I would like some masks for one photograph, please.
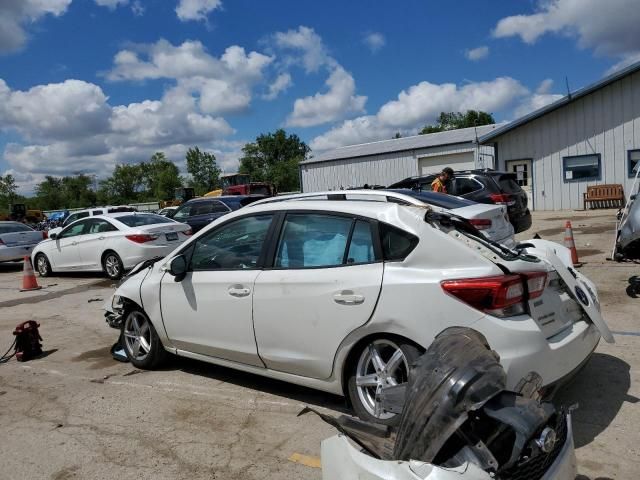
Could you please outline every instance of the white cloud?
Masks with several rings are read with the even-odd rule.
[[[386,40],[383,34],[378,32],[373,32],[364,36],[363,43],[370,49],[372,53],[375,53],[384,46],[386,45]]]
[[[311,28],[304,26],[299,26],[297,30],[290,30],[286,32],[277,32],[273,37],[275,43],[278,48],[292,50],[301,53],[301,59],[291,58],[290,61],[299,61],[303,66],[306,72],[309,73],[318,71],[320,67],[327,66],[331,67],[336,65],[336,61],[330,56],[320,36]]]
[[[344,118],[347,114],[362,112],[366,101],[368,97],[355,95],[355,82],[352,76],[341,67],[336,67],[325,83],[329,90],[325,93],[320,93],[295,100],[293,111],[287,119],[286,126],[308,127],[323,124]]]
[[[167,90],[160,100],[147,100],[126,105],[111,105],[99,86],[78,80],[68,80],[62,83],[36,86],[27,91],[12,90],[0,78],[0,130],[18,132],[24,142],[6,144],[4,158],[11,170],[19,173],[22,178],[36,180],[47,174],[61,175],[80,170],[106,176],[117,163],[127,163],[147,160],[154,151],[164,150],[170,158],[183,159],[187,148],[196,144],[208,149],[224,141],[234,130],[223,118],[206,114],[199,110],[197,100],[180,86]]]
[[[132,4],[131,5],[131,9],[133,14],[138,17],[144,15],[146,9],[145,8],[140,1],[141,0],[134,0]]]
[[[26,24],[34,23],[47,15],[59,16],[64,14],[72,0],[2,0],[0,3],[0,53],[7,53],[15,51],[21,48],[25,43],[27,39],[27,34],[24,28]]]
[[[129,0],[95,0],[95,3],[100,6],[106,7],[111,10],[113,10],[118,7],[118,6],[123,5],[123,6],[129,3]]]
[[[292,84],[292,79],[290,74],[285,72],[286,73],[279,74],[274,81],[269,86],[268,92],[263,95],[264,100],[274,100],[282,92],[288,89]]]
[[[479,46],[479,47],[471,49],[465,51],[465,57],[469,60],[474,61],[478,61],[487,58],[489,54],[489,46]]]
[[[164,78],[177,80],[177,86],[200,96],[200,106],[204,112],[216,114],[242,111],[248,108],[252,97],[252,88],[262,81],[265,69],[275,58],[254,51],[247,53],[241,46],[229,46],[219,58],[210,55],[200,41],[186,41],[176,47],[163,39],[153,44],[135,45],[129,49],[118,52],[114,59],[114,68],[105,75],[112,81],[157,79]]]
[[[606,71],[605,74],[608,75],[627,67],[635,63],[640,62],[640,52],[636,52],[638,53],[633,53],[622,56],[620,61],[617,62]]]
[[[514,113],[516,117],[520,117],[546,106],[562,98],[565,95],[550,93],[553,86],[553,79],[544,79],[537,88],[535,93],[527,98],[515,109]]]
[[[405,134],[415,134],[418,128],[427,123],[433,122],[441,111],[465,111],[469,109],[483,110],[490,112],[504,110],[529,93],[521,83],[509,77],[500,77],[490,81],[469,83],[460,87],[453,83],[435,84],[424,81],[400,92],[396,100],[389,101],[380,108],[376,115],[368,115],[345,121],[340,125],[313,139],[310,144],[311,148],[316,151],[324,150],[341,146],[391,138],[396,132],[400,131]]]
[[[180,0],[175,10],[178,17],[181,21],[197,21],[199,20],[206,21],[208,14],[214,10],[222,7],[222,0]]]
[[[543,35],[549,33],[561,34],[577,38],[579,47],[593,49],[598,54],[616,56],[621,56],[640,51],[640,36],[638,28],[640,21],[640,11],[637,0],[546,0],[539,1],[537,11],[529,15],[517,15],[504,18],[499,21],[493,31],[493,36],[499,38],[518,36],[526,43],[531,44]]]

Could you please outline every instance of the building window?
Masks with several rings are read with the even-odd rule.
[[[640,150],[628,150],[628,177],[635,177],[637,172],[640,168]]]
[[[591,155],[586,155],[563,157],[563,178],[564,182],[599,180],[601,177],[601,158],[600,154],[589,154]]]

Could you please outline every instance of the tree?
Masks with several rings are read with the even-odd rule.
[[[13,203],[16,196],[17,188],[14,177],[10,174],[6,174],[5,176],[0,175],[0,209],[4,210],[8,208],[9,204]]]
[[[141,172],[143,182],[146,188],[145,196],[147,200],[167,200],[174,197],[175,189],[181,186],[183,181],[179,174],[179,170],[175,164],[167,159],[163,152],[156,152],[151,158],[149,163],[142,162],[139,167]]]
[[[141,165],[132,165],[122,164],[116,166],[112,176],[102,182],[98,194],[101,203],[108,203],[123,204],[133,202],[139,199],[139,195],[143,190],[144,186]]]
[[[436,125],[426,125],[420,132],[420,134],[424,134],[435,133],[449,130],[465,128],[477,126],[494,124],[495,120],[491,114],[483,111],[468,110],[464,113],[458,112],[441,112],[436,122]]]
[[[44,181],[40,182],[36,187],[35,190],[37,201],[41,208],[50,210],[66,207],[61,178],[47,175]]]
[[[217,165],[215,156],[211,153],[207,152],[203,152],[197,147],[187,149],[186,158],[187,170],[192,178],[192,184],[197,195],[202,195],[219,187],[219,182],[220,170]]]
[[[292,191],[300,189],[298,171],[298,163],[305,159],[310,150],[308,146],[295,134],[289,135],[281,128],[273,133],[262,134],[257,137],[255,142],[246,144],[242,150],[243,156],[240,160],[239,172],[251,175],[252,181],[265,181],[273,183],[279,191]]]

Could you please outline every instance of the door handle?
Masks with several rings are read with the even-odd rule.
[[[103,236],[98,237],[99,240],[103,240],[106,238]]]
[[[242,285],[233,285],[228,288],[228,291],[229,295],[236,297],[244,297],[248,296],[251,292],[252,291],[248,288]]]
[[[359,305],[363,303],[365,299],[364,295],[356,294],[351,290],[345,290],[338,293],[334,294],[333,298],[336,303],[343,305]]]
[[[74,246],[78,244],[78,242],[77,241],[73,241],[71,244],[71,245],[75,245]]]

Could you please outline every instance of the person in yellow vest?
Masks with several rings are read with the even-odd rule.
[[[445,167],[442,171],[434,180],[431,185],[432,191],[437,192],[444,193],[448,193],[448,185],[451,179],[453,179],[454,175],[453,169],[449,167]]]

